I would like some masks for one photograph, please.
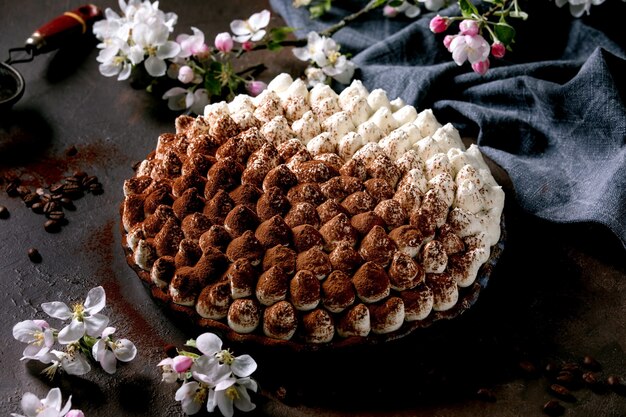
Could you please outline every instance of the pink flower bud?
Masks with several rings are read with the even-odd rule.
[[[254,45],[254,43],[250,41],[246,41],[242,43],[242,49],[246,51],[250,51],[253,49]]]
[[[473,36],[477,35],[479,31],[479,27],[477,22],[475,21],[470,19],[466,19],[461,22],[459,26],[460,32],[460,34],[465,35]]]
[[[491,49],[491,54],[496,58],[503,58],[506,52],[506,49],[502,42],[496,41],[492,44]]]
[[[72,409],[64,416],[67,417],[85,417],[84,412],[83,414],[82,410],[76,409]]]
[[[439,33],[443,32],[447,29],[451,22],[448,18],[437,15],[431,20],[429,25],[430,29],[433,33]]]
[[[392,18],[397,16],[398,14],[398,10],[394,7],[387,5],[383,8],[383,14],[385,17]]]
[[[219,51],[224,52],[229,52],[233,49],[234,42],[229,32],[222,32],[217,35],[214,42],[215,46]]]
[[[258,95],[264,90],[267,88],[267,84],[261,81],[251,81],[246,84],[246,89],[250,95],[254,97]]]
[[[180,373],[185,372],[189,370],[193,363],[193,359],[187,356],[181,355],[178,356],[174,358],[173,357],[172,368],[175,372]]]
[[[178,76],[178,80],[184,84],[187,84],[193,81],[195,76],[194,72],[192,68],[186,65],[179,67]]]
[[[446,48],[450,51],[450,45],[452,42],[457,36],[458,35],[446,35],[444,38],[443,43]]]
[[[36,325],[42,329],[47,329],[50,327],[47,321],[43,320],[33,320],[33,321]]]
[[[485,61],[478,61],[472,64],[472,69],[477,73],[481,75],[482,75],[486,74],[490,66],[490,63],[488,59],[483,60]]]

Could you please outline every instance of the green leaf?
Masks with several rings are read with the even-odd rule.
[[[213,61],[206,72],[204,78],[204,85],[207,91],[209,96],[215,96],[221,94],[222,86],[220,76],[222,72],[222,64],[219,62]]]
[[[458,0],[459,6],[461,10],[462,14],[465,18],[470,18],[473,14],[475,15],[479,15],[479,13],[475,6],[472,4],[470,0]]]
[[[499,41],[503,43],[507,47],[513,42],[516,34],[515,29],[507,23],[499,23],[494,26],[494,31]]]
[[[390,1],[389,1],[388,5],[392,7],[398,7],[403,4],[403,0],[392,0]]]
[[[331,4],[332,0],[322,0],[320,3],[313,5],[309,7],[309,11],[312,19],[318,18],[325,14],[326,13],[331,10]]]
[[[382,6],[388,2],[388,0],[377,0],[375,4],[374,3],[373,8],[376,8]],[[400,0],[400,4],[402,1],[403,0]]]
[[[272,28],[269,33],[270,33],[270,40],[276,42],[281,42],[286,39],[287,35],[295,31],[295,28],[284,26],[280,27]]]

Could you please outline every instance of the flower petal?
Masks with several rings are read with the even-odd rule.
[[[63,370],[68,374],[73,375],[84,375],[90,371],[91,367],[84,356],[79,353],[70,358],[66,356],[61,360]]]
[[[57,319],[66,320],[72,317],[72,312],[68,306],[64,303],[56,301],[57,302],[50,302],[41,304],[41,307],[44,312],[50,316]]]
[[[259,30],[254,33],[250,39],[252,41],[257,41],[262,40],[266,33],[266,30],[262,29],[264,30]]]
[[[250,397],[245,388],[246,387],[237,386],[236,388],[239,395],[234,401],[234,406],[238,409],[244,412],[249,412],[256,408],[255,404],[252,403]]]
[[[222,392],[216,392],[217,402],[218,407],[220,411],[224,417],[232,417],[234,413],[233,401],[229,398]]]
[[[111,351],[107,349],[101,356],[99,361],[103,369],[106,372],[113,375],[116,371],[117,360],[115,354]]]
[[[68,344],[76,341],[83,337],[85,333],[85,327],[84,323],[77,320],[73,319],[68,326],[64,327],[58,334],[58,339],[59,343],[64,344]]]
[[[250,355],[241,355],[236,358],[231,365],[231,369],[234,374],[239,377],[246,377],[252,374],[257,368],[257,364],[254,360]]]
[[[154,56],[151,56],[146,59],[144,63],[146,70],[148,74],[154,77],[159,77],[166,74],[166,65],[164,61]]]
[[[125,61],[119,74],[117,78],[118,81],[126,80],[130,77],[132,66],[128,63],[126,62]]]
[[[102,314],[95,314],[91,316],[84,318],[85,331],[89,336],[98,337],[102,335],[103,331],[107,326],[109,322],[109,318]]]
[[[47,408],[37,414],[35,415],[38,417],[59,417],[60,415],[59,411],[53,408]]]
[[[248,25],[245,21],[241,20],[237,19],[239,20],[235,20],[230,23],[230,28],[232,32],[236,35],[245,35],[250,34],[250,29]]]
[[[162,99],[166,99],[184,94],[186,94],[187,90],[181,87],[173,87],[165,92],[162,97]]]
[[[163,59],[167,59],[172,58],[178,55],[181,50],[181,46],[177,43],[172,41],[167,41],[162,45],[158,47],[156,54],[157,58]]]
[[[268,25],[270,20],[271,14],[268,9],[262,10],[264,11],[252,14],[248,20],[249,25],[255,30],[258,30],[264,28]]]
[[[21,400],[21,406],[24,412],[28,416],[37,416],[37,409],[41,407],[41,402],[37,396],[27,391],[23,396]]]
[[[112,351],[117,359],[123,362],[127,362],[131,361],[136,357],[137,351],[136,347],[130,340],[126,339],[121,339],[116,342],[117,347]]]
[[[60,410],[62,403],[62,396],[61,392],[59,388],[53,388],[47,394],[46,398],[42,399],[41,402],[44,406],[54,408],[57,410]]]
[[[84,303],[85,311],[90,314],[94,314],[99,312],[105,307],[106,303],[106,296],[104,288],[101,285],[90,290]]]
[[[13,326],[13,337],[18,341],[26,343],[30,343],[36,340],[35,335],[36,333],[42,330],[36,325],[34,321],[30,320],[26,320],[18,323]]]
[[[104,339],[108,338],[111,334],[115,333],[116,329],[117,328],[111,327],[107,327],[102,331],[101,338]]]
[[[310,58],[309,50],[308,47],[297,47],[299,48],[294,48],[293,47],[292,52],[296,58],[302,61],[308,61]]]
[[[196,340],[196,348],[206,355],[213,355],[217,353],[222,350],[222,340],[216,335],[212,333],[207,332],[200,335]]]

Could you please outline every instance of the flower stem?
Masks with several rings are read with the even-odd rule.
[[[352,14],[347,16],[343,19],[335,24],[320,32],[320,35],[329,37],[344,27],[349,23],[357,19],[362,15],[374,9],[379,7],[386,2],[378,0],[370,0],[370,2],[362,9]]]

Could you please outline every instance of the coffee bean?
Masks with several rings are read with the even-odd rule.
[[[30,260],[34,263],[40,263],[42,260],[42,258],[39,252],[36,248],[30,248],[27,253]]]
[[[546,364],[545,369],[546,373],[550,374],[551,375],[555,375],[561,370],[561,366],[555,362],[551,361]]]
[[[17,190],[19,184],[16,180],[12,180],[14,181],[9,182],[6,187],[5,189],[7,194],[11,197],[17,197],[19,194]]]
[[[49,233],[56,233],[60,231],[61,229],[61,224],[58,220],[47,220],[44,224],[44,229]]]
[[[49,189],[52,194],[57,194],[62,192],[64,187],[64,184],[60,183],[54,183]]]
[[[598,380],[596,376],[593,372],[584,372],[582,376],[582,380],[588,385],[594,385],[598,383]]]
[[[589,355],[586,355],[583,359],[583,365],[587,368],[591,370],[596,372],[601,370],[601,365],[596,359]]]
[[[63,211],[59,210],[55,210],[47,214],[47,216],[50,220],[54,220],[59,221],[64,219],[65,217],[65,215]]]
[[[17,193],[19,196],[23,196],[31,192],[30,191],[26,186],[21,185],[16,188]]]
[[[95,176],[88,176],[82,179],[82,185],[84,188],[88,188],[93,184],[94,184],[98,182],[98,178]]]
[[[64,194],[60,193],[55,193],[57,194],[52,194],[50,198],[53,201],[57,202],[61,200],[64,196]]]
[[[71,199],[67,197],[64,197],[59,201],[63,207],[64,208],[68,210],[72,211],[76,210],[76,207]]]
[[[519,363],[519,367],[526,375],[527,376],[536,376],[537,374],[537,369],[534,363],[533,363],[529,361],[522,361]]]
[[[31,206],[31,209],[34,213],[39,214],[43,214],[44,208],[44,203],[43,203],[40,201],[35,203]]]
[[[58,209],[58,204],[54,201],[49,201],[44,205],[43,212],[46,214],[48,214],[52,212],[53,211],[57,211]]]
[[[496,398],[495,394],[492,389],[486,388],[480,388],[477,392],[477,396],[480,400],[488,402],[496,402]]]
[[[94,183],[89,186],[89,190],[92,194],[96,195],[100,195],[104,192],[103,187],[101,183]]]
[[[66,185],[65,183],[63,190],[63,194],[68,197],[74,199],[78,198],[83,195],[82,194],[82,188],[76,183],[67,183]]]
[[[22,197],[23,202],[24,202],[27,207],[32,207],[33,203],[39,202],[40,198],[36,193],[29,193]]]
[[[78,180],[82,180],[83,178],[87,177],[87,173],[79,170],[80,171],[74,171],[73,176],[74,177],[78,179]]]
[[[575,397],[571,394],[570,390],[563,386],[558,384],[551,384],[550,389],[551,393],[566,401],[573,402],[575,401]]]
[[[614,392],[620,395],[625,396],[626,394],[626,385],[623,385],[620,377],[616,375],[611,375],[607,378],[606,382],[607,386]]]
[[[573,373],[568,371],[562,370],[557,376],[555,379],[560,384],[568,386],[571,386],[575,379],[575,377]]]
[[[0,219],[5,219],[9,218],[10,214],[9,210],[4,206],[0,205]]]
[[[580,369],[579,365],[575,363],[569,362],[570,363],[565,363],[562,367],[562,371],[564,371],[569,372],[573,374],[580,373]]]
[[[551,416],[559,416],[563,414],[565,410],[563,406],[558,400],[552,399],[545,403],[543,407],[543,412]]]

